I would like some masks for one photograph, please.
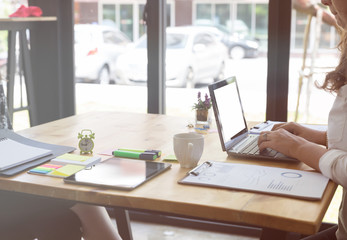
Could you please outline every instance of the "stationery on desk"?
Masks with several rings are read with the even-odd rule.
[[[56,177],[60,177],[62,178],[67,177],[81,170],[100,162],[101,158],[96,156],[95,157],[72,154],[67,153],[57,157],[46,163],[36,167],[28,171],[28,173],[33,174],[43,175]]]
[[[85,185],[93,186],[116,189],[125,190],[132,190],[143,184],[148,181],[154,177],[167,170],[171,167],[171,164],[167,163],[148,161],[143,161],[132,159],[110,158],[92,167],[78,172],[66,178],[64,178],[64,182]]]
[[[157,150],[141,149],[135,149],[123,148],[119,148],[113,151],[112,152],[112,156],[119,157],[131,158],[143,160],[154,160],[161,156],[161,150]]]
[[[3,166],[0,172],[0,176],[10,176],[14,175],[50,160],[53,158],[66,153],[71,152],[76,149],[74,147],[59,145],[52,144],[36,141],[32,139],[24,137],[18,134],[11,130],[7,129],[0,129],[0,137],[8,139],[10,140],[3,141],[0,147],[1,157]],[[11,159],[15,162],[8,165],[7,161]]]
[[[6,170],[10,168],[18,166],[25,163],[30,162],[35,160],[52,154],[52,150],[32,146],[18,142],[7,137],[0,137],[0,150],[1,156],[0,167],[0,171]]]
[[[112,155],[116,157],[122,157],[138,159],[145,160],[155,160],[157,157],[156,153],[150,152],[137,152],[121,150],[116,150],[112,152]]]
[[[321,174],[316,172],[312,172],[273,167],[268,167],[256,165],[219,162],[210,161],[212,162],[205,162],[192,170],[178,183],[230,189],[244,190],[251,191],[260,192],[278,195],[283,195],[298,198],[317,200],[321,199],[328,183],[329,179]]]

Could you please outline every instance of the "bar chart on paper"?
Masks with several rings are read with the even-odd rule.
[[[262,192],[279,195],[285,195],[293,197],[309,199],[320,199],[322,196],[329,180],[329,179],[317,172],[312,172],[272,167],[244,164],[239,164],[220,162],[205,162],[191,171],[179,183],[234,189]]]

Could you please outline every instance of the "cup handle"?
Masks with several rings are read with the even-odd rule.
[[[193,156],[193,145],[194,147],[193,143],[188,143],[188,153],[189,159],[192,159],[193,158],[192,154]]]

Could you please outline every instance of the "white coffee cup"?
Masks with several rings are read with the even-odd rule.
[[[204,136],[200,134],[192,132],[190,133],[181,133],[174,135],[173,139],[174,151],[175,154],[178,161],[183,168],[192,168],[196,166],[197,166],[203,152],[204,144]]]

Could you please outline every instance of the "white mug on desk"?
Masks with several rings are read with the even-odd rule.
[[[196,166],[197,166],[203,152],[204,144],[204,136],[200,134],[196,133],[181,133],[174,135],[173,142],[175,155],[182,168],[192,168]]]

